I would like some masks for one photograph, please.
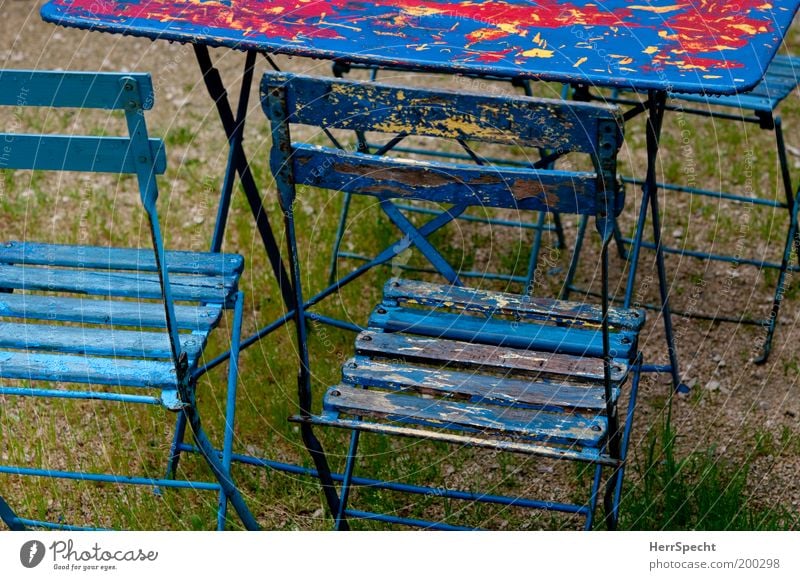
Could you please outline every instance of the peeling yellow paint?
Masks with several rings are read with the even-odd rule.
[[[664,6],[636,5],[629,6],[628,8],[632,10],[638,10],[656,13],[659,14],[663,14],[676,11],[681,9],[687,6],[687,4],[674,4],[676,5]]]
[[[579,58],[573,66],[573,67],[577,68],[578,67],[582,64],[588,60],[588,58],[586,57],[583,57]]]
[[[531,58],[535,57],[542,58],[552,58],[554,51],[538,48],[533,49],[522,52],[522,56]]]
[[[653,54],[657,52],[658,52],[659,48],[656,46],[649,46],[642,52],[645,54]]]

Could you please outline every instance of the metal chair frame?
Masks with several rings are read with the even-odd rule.
[[[166,159],[162,140],[149,138],[143,112],[153,106],[154,93],[149,74],[96,72],[0,71],[0,105],[124,111],[128,137],[2,134],[7,144],[3,167],[9,169],[92,172],[135,175],[153,243],[153,253],[143,250],[10,242],[0,249],[0,281],[3,315],[23,320],[21,336],[2,339],[6,350],[0,365],[0,378],[69,383],[70,388],[52,388],[0,386],[0,395],[93,400],[161,406],[178,414],[178,442],[189,425],[197,448],[214,475],[215,482],[175,479],[173,470],[178,459],[173,445],[168,476],[159,478],[11,466],[0,466],[0,473],[16,475],[143,486],[218,491],[217,529],[225,528],[229,501],[247,529],[259,528],[230,475],[243,298],[237,283],[244,262],[239,255],[165,251],[157,210],[158,189],[156,175],[165,173]],[[196,403],[197,380],[208,368],[197,366],[207,334],[217,323],[223,310],[234,311],[228,378],[224,440],[222,456],[212,446],[202,426]],[[62,523],[35,520],[19,516],[0,497],[0,518],[13,530],[37,527],[60,529],[95,529]],[[161,389],[157,396],[72,388],[85,383]],[[159,335],[143,329],[161,329],[166,335],[157,348],[133,347],[123,350],[122,338],[143,345]],[[32,290],[83,294],[111,300],[49,296],[39,301]],[[75,322],[101,327],[45,327],[28,321]],[[196,307],[178,306],[175,301],[195,302]],[[89,343],[89,335],[98,337],[96,346]],[[28,339],[28,335],[40,337],[40,344]],[[37,354],[39,348],[54,354]],[[119,325],[136,330],[118,330]]]
[[[501,206],[509,201],[509,190],[524,182],[538,191],[523,199],[529,210],[595,215],[602,242],[602,306],[594,324],[600,325],[601,343],[597,354],[602,360],[603,409],[609,422],[609,435],[590,456],[543,450],[547,445],[517,446],[516,451],[587,461],[596,466],[589,497],[585,505],[562,504],[355,477],[354,472],[359,432],[368,428],[356,420],[336,425],[354,430],[344,474],[318,473],[337,529],[349,529],[348,518],[360,518],[439,529],[459,529],[453,525],[348,509],[348,494],[353,485],[368,485],[397,491],[571,513],[584,516],[586,529],[591,528],[604,466],[613,466],[605,495],[606,521],[612,529],[617,523],[622,479],[641,366],[641,355],[633,355],[628,369],[632,382],[624,426],[618,419],[612,360],[610,337],[608,282],[608,246],[613,234],[613,227],[624,200],[616,178],[616,153],[621,143],[620,119],[613,108],[539,99],[494,98],[278,73],[266,73],[262,82],[262,104],[271,123],[273,142],[270,159],[284,217],[290,270],[298,307],[292,314],[296,328],[300,367],[298,378],[299,421],[308,450],[317,465],[327,465],[325,453],[312,431],[313,424],[335,424],[328,415],[314,415],[306,320],[319,318],[306,311],[318,298],[304,299],[293,207],[296,197],[296,183],[377,196],[382,203],[398,197],[453,202],[458,212],[478,198]],[[377,130],[389,118],[393,127],[403,125],[403,133],[424,135],[447,133],[447,137],[474,137],[501,142],[511,140],[557,151],[534,168],[477,168],[469,165],[432,162],[411,163],[390,157],[291,143],[290,123],[367,132]],[[461,136],[458,129],[448,131],[435,124],[453,111],[475,110],[476,103],[482,103],[484,113],[496,109],[498,115],[518,115],[505,130],[480,134],[494,119],[477,116]],[[564,172],[548,169],[555,159],[572,150],[590,154],[595,162],[595,173]],[[453,182],[428,187],[426,177],[445,167]],[[515,446],[490,441],[478,445],[507,449]],[[402,89],[406,106],[391,106]],[[477,343],[487,340],[480,330],[472,336]],[[378,307],[369,327],[386,311]],[[451,219],[453,211],[443,213],[442,221]],[[335,481],[342,481],[341,493],[336,492]],[[443,440],[467,442],[469,437]],[[559,110],[552,118],[545,113]],[[342,280],[353,281],[352,274]]]
[[[793,248],[800,265],[800,237],[798,233],[798,212],[800,208],[795,196],[787,157],[781,117],[774,114],[776,108],[798,84],[797,71],[800,67],[800,63],[795,57],[778,55],[769,66],[765,79],[751,91],[734,96],[722,97],[680,94],[670,94],[664,110],[702,117],[754,124],[762,129],[774,132],[785,202],[777,200],[743,196],[728,192],[709,190],[676,184],[658,183],[657,187],[666,190],[763,207],[787,209],[789,222],[780,263],[732,255],[660,245],[663,253],[764,269],[775,269],[779,271],[769,316],[765,318],[752,318],[673,310],[673,313],[689,318],[760,326],[766,330],[761,352],[753,359],[756,364],[765,364],[770,354],[783,296],[787,272],[800,271],[800,267],[790,264]],[[647,105],[615,89],[608,98],[592,94],[586,86],[578,86],[572,98],[584,101],[597,100],[631,107],[625,115],[626,120],[633,119],[646,110]],[[625,259],[639,254],[641,248],[656,249],[655,243],[625,236],[617,229],[615,236],[620,254]],[[680,102],[739,109],[739,115],[693,106],[685,107]],[[644,181],[624,176],[623,181],[635,185],[644,185]],[[573,285],[570,279],[565,296],[571,291],[585,291]],[[579,224],[578,243],[582,243],[585,224]],[[646,309],[660,309],[656,306],[645,305]],[[625,297],[631,292],[630,286]]]
[[[511,220],[494,217],[465,214],[460,215],[456,218],[461,221],[487,224],[493,226],[516,228],[534,231],[526,273],[522,276],[500,272],[478,271],[458,271],[459,276],[466,278],[478,278],[484,280],[498,280],[521,284],[524,292],[529,292],[533,285],[533,280],[538,264],[544,232],[553,232],[556,237],[554,248],[565,248],[566,244],[559,214],[552,213],[553,224],[546,223],[547,212],[540,212],[534,221]],[[396,152],[482,164],[490,164],[511,165],[525,167],[533,164],[517,160],[478,156],[464,144],[465,152],[447,152],[432,149],[428,150],[407,146],[397,145],[391,149]],[[342,250],[341,246],[346,231],[352,198],[352,194],[344,193],[329,269],[329,284],[333,283],[337,276],[339,259],[346,259],[368,262],[371,258],[362,254]],[[365,69],[370,71],[370,80],[376,82],[380,70],[395,70],[388,67],[382,67],[335,61],[332,68],[336,78],[342,78],[353,69]],[[522,89],[524,96],[533,97],[531,82],[525,79],[496,78],[484,75],[480,79],[511,83],[514,87]],[[380,145],[369,142],[363,132],[356,132],[358,151],[365,153],[381,150]],[[397,208],[404,212],[437,215],[437,211],[426,207],[404,203],[397,203]],[[432,270],[403,264],[398,266],[399,270],[431,273]],[[541,156],[546,156],[549,152],[541,150]],[[396,69],[406,72],[408,69]]]

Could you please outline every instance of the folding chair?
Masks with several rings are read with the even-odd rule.
[[[315,424],[352,430],[340,493],[331,493],[332,477],[322,482],[337,529],[348,529],[348,517],[440,529],[458,528],[453,524],[347,508],[353,486],[576,514],[591,528],[605,468],[609,468],[604,502],[608,527],[616,527],[623,474],[642,360],[637,348],[638,335],[645,318],[643,311],[608,306],[608,244],[624,201],[615,173],[617,152],[622,142],[621,116],[615,107],[532,98],[493,97],[267,72],[262,83],[262,101],[272,127],[271,165],[283,210],[297,308],[294,314],[300,355],[299,414],[294,417],[309,434]],[[293,209],[298,183],[376,197],[384,205],[395,199],[418,199],[455,204],[445,217],[475,204],[595,216],[602,243],[602,306],[392,278],[384,289],[383,302],[373,311],[368,327],[356,339],[356,356],[343,365],[342,382],[327,390],[320,414],[313,411],[306,319]],[[562,503],[359,477],[354,474],[361,431],[589,463],[595,467],[588,496],[583,504]],[[377,131],[523,145],[559,151],[533,169],[408,160],[291,142],[290,124],[364,131]],[[595,171],[555,170],[549,164],[569,152],[588,155]],[[618,415],[627,381],[631,381],[623,419]],[[325,452],[318,446],[308,450],[317,456]]]
[[[224,528],[229,500],[246,528],[257,529],[257,524],[231,478],[230,467],[243,296],[238,287],[244,258],[234,254],[165,251],[157,211],[157,175],[165,172],[166,158],[162,140],[148,138],[143,110],[152,108],[154,93],[149,74],[0,71],[0,105],[17,107],[24,106],[124,111],[129,135],[124,137],[57,135],[3,133],[2,167],[6,169],[94,172],[136,176],[152,240],[152,249],[130,249],[9,241],[0,245],[0,395],[7,397],[61,398],[160,406],[182,417],[178,424],[189,424],[196,444],[214,476],[214,481],[145,477],[81,471],[78,465],[63,469],[9,465],[0,466],[0,474],[167,488],[186,488],[218,492],[217,528]],[[196,400],[197,378],[205,372],[198,366],[210,332],[218,325],[225,310],[234,310],[223,450],[221,458],[212,446],[202,426]],[[0,517],[10,529],[40,528],[87,529],[60,522],[42,521],[19,516],[0,497]]]
[[[711,190],[670,183],[657,184],[661,189],[745,204],[755,207],[785,208],[790,216],[780,262],[770,261],[738,255],[720,254],[691,249],[662,246],[663,252],[704,260],[709,260],[764,269],[779,270],[769,317],[755,319],[739,316],[673,311],[688,317],[761,326],[766,331],[761,352],[755,359],[756,363],[765,363],[769,356],[783,296],[787,270],[797,271],[799,267],[790,265],[792,246],[796,247],[800,260],[800,241],[797,237],[798,205],[794,196],[784,139],[781,118],[774,113],[780,103],[794,91],[799,84],[800,58],[778,54],[770,64],[762,81],[749,92],[725,96],[711,96],[677,93],[671,93],[665,109],[691,115],[756,124],[762,129],[774,132],[785,201]],[[591,95],[585,87],[581,87],[574,96],[580,100],[598,99],[613,103],[633,106],[632,113],[642,104],[624,91],[616,91],[608,98]],[[620,244],[631,245],[635,240],[617,234]],[[624,181],[640,185],[642,181],[624,177]],[[653,243],[642,242],[640,246],[653,249]]]
[[[506,219],[501,216],[463,214],[456,217],[459,221],[532,231],[531,248],[524,276],[506,272],[460,269],[458,273],[462,278],[479,278],[485,280],[497,280],[520,284],[525,292],[532,287],[540,255],[544,232],[555,233],[554,248],[563,249],[566,245],[558,213],[552,214],[552,225],[546,222],[546,213],[540,212],[533,219],[520,215],[515,219]],[[529,166],[529,161],[509,158],[505,159],[481,156],[471,148],[462,140],[458,149],[452,151],[395,144],[393,151],[418,155],[434,158],[455,160],[481,164],[491,163],[503,165]],[[347,230],[352,198],[351,194],[345,193],[333,246],[329,271],[329,283],[333,283],[337,277],[339,261],[343,259],[366,262],[372,258],[363,254],[342,249],[343,240]],[[333,66],[333,73],[338,78],[342,78],[353,69],[366,69],[370,71],[370,81],[376,81],[380,71],[387,68],[336,61]],[[514,88],[520,88],[526,96],[533,96],[530,80],[522,79],[502,79],[483,76],[474,78],[481,81],[509,82]],[[368,153],[381,150],[381,145],[369,142],[363,132],[357,131],[356,136],[358,151]],[[402,203],[397,206],[402,212],[434,215],[438,212],[428,207],[417,204]],[[400,263],[399,269],[409,271],[427,271],[423,268]]]

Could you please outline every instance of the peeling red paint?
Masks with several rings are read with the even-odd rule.
[[[567,3],[554,0],[396,0],[390,4],[356,0],[50,0],[57,13],[51,20],[68,24],[72,17],[110,27],[128,25],[133,33],[149,22],[151,37],[154,29],[223,38],[233,43],[237,37],[275,47],[300,46],[345,56],[361,53],[384,54],[399,61],[425,58],[466,63],[498,63],[520,68],[549,58],[560,59],[562,71],[580,62],[583,71],[639,70],[644,72],[666,67],[684,75],[699,71],[745,68],[752,57],[745,49],[752,44],[777,46],[781,31],[775,31],[776,19],[791,17],[798,4],[787,0],[739,0],[735,3],[718,0],[573,0]]]

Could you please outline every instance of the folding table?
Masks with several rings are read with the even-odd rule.
[[[663,316],[670,364],[643,369],[671,373],[675,389],[681,385],[669,307],[668,282],[661,249],[660,222],[656,184],[656,159],[667,92],[730,94],[746,91],[758,83],[778,49],[799,5],[794,0],[742,0],[737,3],[661,0],[647,2],[575,0],[571,2],[515,0],[457,2],[442,0],[399,0],[389,3],[342,0],[317,1],[281,0],[50,0],[41,10],[45,21],[65,26],[193,44],[209,93],[215,101],[230,144],[229,161],[219,205],[219,217],[211,249],[219,250],[236,173],[240,176],[289,311],[293,295],[241,144],[256,53],[292,55],[413,70],[484,75],[648,91],[648,99],[635,113],[647,112],[647,168],[623,307],[632,306],[637,260],[649,207],[651,211]],[[233,112],[220,76],[211,61],[207,47],[228,47],[246,52],[245,71],[236,116]],[[243,348],[292,318],[290,312],[243,342]],[[311,306],[340,288],[335,284],[308,301]],[[300,381],[309,381],[308,366],[303,361]]]

